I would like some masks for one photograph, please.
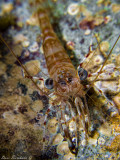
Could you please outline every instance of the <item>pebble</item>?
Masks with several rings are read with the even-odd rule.
[[[117,81],[104,81],[102,82],[101,83],[101,89],[105,91],[109,91],[107,90],[113,91],[117,91]],[[104,79],[104,78],[103,77],[103,79]],[[106,79],[107,79],[107,78],[106,77]]]
[[[39,46],[37,42],[34,42],[29,48],[30,52],[37,52],[39,50]]]
[[[107,52],[109,49],[110,45],[108,41],[104,41],[100,43],[100,51],[103,52]]]
[[[106,24],[110,22],[112,19],[110,15],[107,15],[104,19],[104,23]]]
[[[118,94],[115,96],[114,96],[113,100],[117,107],[118,107],[119,113],[120,111],[120,93]]]
[[[33,76],[37,75],[40,71],[40,62],[37,60],[32,60],[28,62],[25,64],[25,66],[30,75]]]
[[[22,28],[24,25],[25,24],[21,21],[18,21],[17,24],[18,27]]]
[[[24,120],[22,116],[20,114],[16,115],[11,111],[7,111],[9,112],[4,112],[3,114],[4,120],[5,118],[6,123],[11,124],[13,126],[20,126],[18,127],[23,126],[24,122]]]
[[[40,51],[43,55],[44,52],[43,50],[43,46],[41,44]]]
[[[69,124],[69,130],[72,132],[76,130],[76,122],[72,120]]]
[[[75,43],[71,41],[68,41],[66,45],[68,49],[72,50],[76,49],[73,47],[75,47]]]
[[[39,113],[39,111],[43,109],[43,102],[39,100],[34,101],[34,104],[32,105],[32,109],[37,113]]]
[[[52,144],[55,145],[57,145],[63,141],[64,138],[60,133],[56,135],[54,139]]]
[[[112,11],[115,13],[120,12],[120,4],[114,4],[116,3],[112,4]]]
[[[101,136],[98,140],[98,144],[100,145],[104,145],[105,141],[106,140],[102,137]]]
[[[18,44],[22,42],[27,41],[27,37],[22,34],[18,34],[14,36],[13,41],[14,39],[14,44]]]
[[[115,59],[116,60],[116,64],[119,68],[120,60],[120,54],[118,54]]]
[[[38,18],[36,13],[33,13],[31,17],[30,18],[26,20],[26,24],[34,26],[39,26],[39,23]]]
[[[97,131],[95,135],[93,136],[95,137],[89,137],[88,141],[89,141],[90,144],[97,146],[97,141],[99,134]]]
[[[89,29],[87,29],[84,34],[87,35],[89,35],[91,32],[91,30]]]
[[[24,57],[28,57],[30,54],[30,53],[27,49],[24,53]]]
[[[114,63],[110,63],[110,64],[105,65],[102,71],[102,72],[99,77],[103,79],[108,79],[112,78],[112,73],[114,73],[114,69],[115,67]],[[112,83],[115,81],[111,82]]]
[[[5,73],[7,69],[7,68],[6,64],[0,61],[0,75],[6,74]]]
[[[57,153],[61,155],[63,155],[69,153],[69,151],[68,142],[64,141],[62,143],[57,146]]]
[[[97,139],[89,138],[89,144],[91,144],[97,146]]]
[[[2,6],[2,12],[3,14],[8,13],[10,13],[13,9],[13,4],[11,3],[7,3],[3,5]]]
[[[50,133],[55,134],[57,132],[58,122],[56,119],[56,117],[53,118],[48,121],[48,123],[47,127]]]
[[[23,41],[22,44],[23,47],[28,47],[30,44],[30,42],[28,41]]]
[[[101,25],[104,21],[104,17],[101,15],[99,15],[94,18],[93,16],[94,25],[97,26]]]
[[[106,136],[111,136],[112,134],[112,128],[106,123],[105,123],[100,127],[99,132],[100,133]]]
[[[64,156],[64,160],[75,160],[76,159],[74,154],[73,154],[70,152]]]

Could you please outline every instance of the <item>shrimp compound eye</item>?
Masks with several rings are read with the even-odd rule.
[[[78,74],[80,78],[80,80],[85,80],[87,78],[88,74],[86,70],[82,68],[79,68],[78,70]]]
[[[69,77],[68,80],[69,83],[72,82],[72,77]]]
[[[63,86],[67,85],[65,84],[67,83],[63,80],[59,80],[61,81],[57,82]]]
[[[47,79],[46,79],[44,83],[46,88],[49,89],[53,89],[54,85],[53,83],[53,79],[49,78]]]

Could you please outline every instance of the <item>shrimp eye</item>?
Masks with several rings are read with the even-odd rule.
[[[63,80],[60,80],[59,83],[63,86],[67,85],[65,84],[67,83]]]
[[[85,80],[87,78],[88,74],[86,70],[82,68],[79,68],[78,70],[78,74],[80,78],[80,80]]]
[[[72,77],[69,77],[68,80],[69,83],[72,82]]]
[[[46,79],[44,83],[46,88],[49,89],[53,89],[54,85],[53,84],[53,79],[49,78],[47,79]]]

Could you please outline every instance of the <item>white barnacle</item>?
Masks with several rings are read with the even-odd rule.
[[[77,3],[72,3],[68,6],[67,10],[68,14],[72,15],[73,16],[77,14],[78,14],[79,10],[79,7]]]

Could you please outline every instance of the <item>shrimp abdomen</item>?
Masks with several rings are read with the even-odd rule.
[[[74,66],[73,66],[71,61],[64,48],[54,32],[49,20],[49,19],[45,10],[39,9],[38,12],[38,17],[43,37],[43,48],[45,57],[48,70],[49,73],[52,78],[56,72],[58,69],[58,68],[62,70],[63,66],[65,67],[63,68],[69,67],[69,69],[75,70]]]

